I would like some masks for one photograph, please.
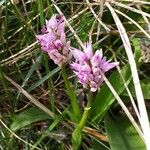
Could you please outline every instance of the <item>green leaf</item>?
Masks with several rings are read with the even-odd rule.
[[[97,95],[95,101],[94,101],[92,106],[91,113],[92,122],[98,119],[101,120],[102,118],[106,113],[112,104],[115,100],[114,96],[113,95],[110,90],[106,84],[104,84],[101,88],[99,93]],[[110,76],[109,81],[118,94],[121,94],[125,87],[124,88],[124,84],[121,78],[119,73],[117,72],[119,71],[116,71]],[[129,65],[125,65],[127,66],[123,67],[121,71],[124,78],[126,82],[126,84],[130,84],[129,83],[131,80],[131,75]]]
[[[82,132],[80,128],[77,128],[73,131],[72,136],[72,141],[73,149],[76,150],[78,149],[81,143],[82,139]]]
[[[134,54],[136,63],[138,63],[141,57],[141,49],[140,42],[138,38],[133,38],[132,41],[134,47],[135,53]]]
[[[127,118],[123,116],[118,118],[116,117],[112,117],[108,115],[106,115],[105,120],[105,126],[111,148],[113,150],[146,150],[146,148],[144,143],[138,134],[135,129]]]
[[[15,116],[15,119],[14,117],[13,122],[11,126],[11,130],[15,131],[20,129],[35,122],[47,119],[51,118],[50,117],[42,111],[36,107],[32,107],[22,112],[17,116]]]

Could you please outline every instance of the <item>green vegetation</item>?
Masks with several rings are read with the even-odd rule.
[[[150,145],[148,139],[150,131],[147,116],[150,112],[150,71],[149,67],[150,61],[150,4],[149,0],[138,1],[126,0],[95,0],[91,1],[87,0],[74,1],[68,0],[59,1],[47,0],[1,0],[0,3],[0,67],[0,150],[18,150],[23,149],[28,150],[32,149],[47,150],[70,150],[73,148],[72,139],[72,134],[75,129],[80,130],[74,135],[74,139],[81,147],[77,149],[90,150],[143,150],[150,149]],[[73,47],[82,49],[85,42],[92,40],[93,50],[102,49],[104,54],[108,59],[119,62],[119,66],[113,69],[103,77],[105,81],[98,92],[94,94],[89,108],[86,108],[87,98],[86,96],[87,92],[78,82],[69,65],[61,70],[53,61],[49,59],[48,55],[42,51],[35,37],[36,34],[41,34],[41,28],[45,23],[45,19],[50,19],[53,14],[63,13],[66,19],[66,34],[68,39]],[[81,115],[85,109],[89,109],[86,113],[90,115],[82,122],[82,127],[79,128],[80,124]],[[145,110],[146,105],[147,113]]]

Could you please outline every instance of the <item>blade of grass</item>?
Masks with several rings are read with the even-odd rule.
[[[10,39],[18,33],[23,29],[24,29],[25,25],[19,28],[19,29],[9,36],[8,35],[7,39],[4,39],[3,42],[0,43],[0,46],[5,43],[6,43],[6,41]],[[76,18],[80,15],[83,14],[87,9],[88,11],[88,7],[86,7],[86,8],[76,14],[69,19],[68,18],[68,22],[69,22]],[[26,23],[29,25],[32,23],[30,22],[32,22],[40,16],[40,13],[38,14]],[[50,8],[53,6],[52,5],[48,5],[50,6],[46,8],[42,11],[45,12]],[[51,10],[50,12],[52,12]]]
[[[64,20],[66,24],[69,28],[71,32],[72,32],[74,36],[77,40],[77,41],[84,50],[84,45],[77,34],[72,27],[69,22],[65,17],[64,15]],[[62,13],[63,14],[59,7],[57,5],[54,0],[50,0],[52,1],[55,8],[61,16]]]
[[[40,80],[33,84],[27,91],[30,92],[36,88],[40,85],[51,77],[61,69],[58,67],[54,69],[46,75]]]
[[[48,134],[49,133],[62,121],[64,116],[66,113],[67,110],[68,112],[68,108],[67,108],[60,114],[62,115],[57,116],[53,122],[45,132],[46,133],[47,133],[47,134],[44,134],[42,135],[34,145],[34,146],[38,146],[42,141],[43,139],[44,141],[44,139],[47,135]],[[30,149],[32,150],[35,148]]]
[[[8,16],[8,5],[6,0],[5,7],[6,7],[5,12],[5,17],[6,15],[5,20],[5,28],[6,40],[8,40],[8,33],[9,35],[8,30],[8,24],[9,20],[7,16]],[[23,76],[21,72],[17,63],[15,63],[16,69],[17,69],[19,74],[20,74],[20,75],[23,80]],[[6,50],[10,52],[10,53],[12,57],[13,53],[10,47],[6,44]]]
[[[1,116],[0,118],[0,122],[2,125],[3,126],[7,129],[5,130],[8,130],[10,133],[12,135],[19,140],[24,143],[34,148],[34,149],[43,150],[27,142],[22,139],[12,131],[8,128],[6,124],[2,121]]]
[[[117,5],[115,6],[119,6],[127,9],[128,10],[132,11],[136,13],[141,14],[141,11],[137,9],[124,4],[117,2],[113,1],[110,3]],[[146,13],[147,12],[142,12],[143,15],[149,17],[150,17],[150,14]]]
[[[50,107],[53,111],[54,113],[54,107],[55,109],[54,102],[55,100],[53,92],[53,82],[51,78],[52,77],[49,77],[47,82],[49,91],[50,91],[48,95],[49,95],[49,101],[51,105]],[[43,4],[42,0],[38,0],[37,3],[40,14],[40,22],[42,28],[43,24],[44,26],[45,20],[43,12]],[[50,73],[50,71],[48,61],[49,60],[46,54],[44,54],[44,62],[45,60],[44,65],[46,70],[46,74]]]
[[[115,9],[114,10],[119,14],[120,14],[129,20],[139,28],[150,40],[150,34],[146,33],[148,32],[146,31],[135,21],[120,11]]]
[[[135,3],[144,4],[150,5],[150,2],[138,0],[133,0],[135,1],[131,0],[117,0],[119,1],[123,2],[121,1],[127,2],[131,2]],[[107,1],[109,2],[110,0]]]
[[[117,69],[120,75],[120,77],[121,77],[124,84],[124,86],[127,92],[132,104],[138,118],[139,121],[140,119],[140,115],[137,107],[134,100],[132,95],[128,87],[127,83],[126,83],[122,73],[121,70],[120,66],[117,66]],[[114,54],[115,60],[117,63],[117,60],[115,56]],[[135,59],[139,59],[140,55],[138,58]]]
[[[22,89],[26,84],[30,78],[34,71],[35,71],[38,64],[41,60],[43,55],[43,53],[41,53],[38,57],[35,62],[30,69],[27,74],[23,81],[22,86],[21,84]],[[17,96],[17,100],[18,99],[20,95],[20,91]]]
[[[8,76],[4,75],[5,78],[11,83],[25,96],[35,105],[42,110],[51,117],[54,118],[54,116],[55,116],[53,112],[52,112],[46,107],[41,103],[38,101],[26,91],[19,85],[10,78]]]
[[[150,135],[150,129],[148,116],[144,100],[143,95],[140,84],[139,79],[138,73],[136,65],[132,51],[129,39],[127,35],[126,31],[121,22],[119,18],[111,6],[108,2],[104,3],[106,4],[110,11],[113,17],[119,32],[123,43],[127,54],[131,69],[133,80],[134,85],[137,99],[140,115],[140,122],[144,136],[145,143],[148,150],[150,149],[150,141],[149,143]]]
[[[143,133],[142,134],[141,130],[137,124],[135,120],[125,105],[115,90],[111,84],[103,73],[101,72],[102,75],[105,82],[111,91],[118,102],[126,114],[133,125],[137,131],[139,135],[140,135],[143,140],[144,140]]]
[[[138,3],[136,6],[141,12],[141,14],[144,20],[148,27],[150,23],[149,22],[148,18],[144,15],[143,16],[143,12],[141,7]]]
[[[34,42],[28,46],[17,53],[13,55],[8,58],[4,59],[1,61],[0,62],[3,66],[3,64],[7,65],[10,60],[15,58],[18,57],[20,57],[18,56],[26,52],[31,51],[32,48],[33,50],[33,47],[39,42],[35,41],[37,42]]]
[[[110,30],[99,18],[99,16],[97,16],[92,7],[89,1],[90,0],[86,0],[87,3],[92,13],[96,19],[103,27],[107,32],[110,32]]]

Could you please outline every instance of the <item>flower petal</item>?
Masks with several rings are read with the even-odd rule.
[[[84,52],[80,51],[81,50],[74,49],[71,51],[76,60],[75,59],[75,63],[72,63],[71,66],[78,78],[78,82],[82,84],[83,86],[83,88],[91,88],[89,89],[93,92],[96,92],[99,88],[99,87],[104,81],[103,76],[102,78],[102,73],[104,73],[108,71],[117,65],[118,65],[118,62],[111,62],[106,60],[106,57],[103,57],[103,55],[102,50],[97,50],[93,56],[92,46],[90,42],[88,43],[86,43],[85,47]]]
[[[72,63],[71,65],[70,63],[71,68],[78,72],[80,71],[82,66],[80,64],[76,63]]]
[[[63,44],[62,44],[61,40],[57,39],[54,43],[54,44],[58,50],[59,49],[62,48]]]
[[[47,52],[50,51],[50,50],[55,48],[53,43],[56,39],[55,35],[47,33],[47,34],[40,35],[36,35],[36,37],[41,46],[41,48],[42,50]]]
[[[72,54],[75,58],[77,60],[80,62],[86,61],[84,60],[87,58],[85,54],[81,51],[77,49],[74,48],[71,52],[72,52]]]
[[[107,60],[104,64],[103,62],[103,65],[101,67],[104,73],[105,72],[106,72],[113,68],[119,64],[118,62],[109,63]]]
[[[97,50],[94,55],[91,59],[91,63],[93,67],[99,67],[102,57],[103,53],[102,55],[102,50]]]
[[[91,81],[90,84],[90,89],[92,92],[96,92],[98,88],[97,84],[93,81]]]
[[[84,52],[89,60],[90,59],[91,59],[93,55],[93,52],[91,42],[87,42],[85,45]]]

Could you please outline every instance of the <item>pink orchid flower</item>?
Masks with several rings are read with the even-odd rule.
[[[65,28],[65,24],[63,15],[53,15],[50,20],[46,20],[46,24],[42,29],[42,34],[40,35],[36,35],[36,37],[41,46],[41,49],[46,52],[47,52],[50,58],[51,59],[55,62],[54,63],[61,67],[65,64],[68,63],[71,58],[70,46],[70,42],[66,40]]]
[[[71,64],[71,67],[76,75],[77,75],[79,82],[80,83],[82,84],[84,88],[91,88],[89,89],[93,92],[95,92],[97,91],[104,80],[103,81],[102,74],[100,73],[104,73],[103,74],[113,68],[117,65],[118,65],[118,62],[111,62],[106,60],[106,57],[103,57],[103,55],[102,50],[97,50],[94,55],[92,48],[92,44],[89,42],[85,44],[84,52],[76,49],[72,49],[72,53],[75,59],[75,62]]]

